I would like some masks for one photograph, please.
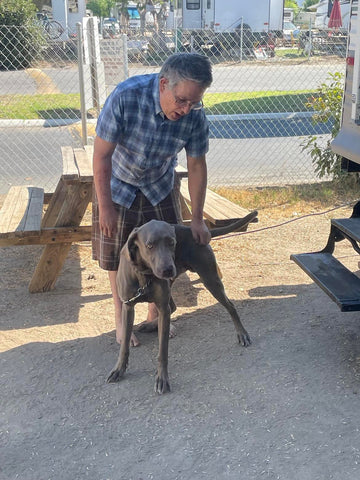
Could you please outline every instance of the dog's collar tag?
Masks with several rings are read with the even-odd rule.
[[[144,295],[147,288],[150,285],[151,281],[149,280],[143,287],[139,287],[136,294],[131,298],[122,302],[126,305],[129,305],[133,303],[137,300],[142,296]]]

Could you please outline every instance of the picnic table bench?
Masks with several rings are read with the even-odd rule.
[[[249,211],[234,203],[224,197],[207,188],[204,206],[204,217],[207,222],[209,228],[217,227],[229,224],[247,215]],[[181,180],[180,192],[181,196],[182,216],[185,221],[191,218],[191,214],[190,207],[191,203],[187,181],[187,170],[179,164],[176,168],[176,172]],[[246,230],[248,226],[244,226],[241,230]],[[257,218],[253,220],[257,223]]]
[[[29,287],[31,293],[48,291],[53,289],[73,242],[89,241],[91,237],[91,225],[81,225],[84,215],[92,197],[93,179],[92,161],[93,147],[75,148],[66,145],[62,150],[63,170],[54,193],[45,193],[43,188],[25,185],[17,186],[12,186],[7,194],[0,212],[0,247],[27,245],[45,245],[31,280]],[[237,205],[212,191],[207,188],[204,210],[204,216],[210,228],[230,223],[244,216],[250,212]],[[188,222],[191,217],[190,204],[187,182],[187,171],[184,167],[178,166],[176,171],[181,180],[180,199],[184,223]]]
[[[29,289],[31,293],[48,291],[53,288],[73,242],[91,240],[91,225],[80,225],[87,207],[91,199],[93,178],[90,156],[85,149],[68,147],[62,147],[63,171],[54,193],[45,195],[44,189],[25,185],[11,187],[6,197],[0,212],[0,246],[29,245],[45,245],[43,252],[30,282]],[[48,204],[44,214],[44,205]]]

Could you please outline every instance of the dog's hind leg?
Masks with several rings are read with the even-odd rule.
[[[134,320],[134,307],[132,306],[123,305],[122,314],[122,340],[120,348],[119,356],[117,362],[114,367],[107,379],[107,382],[110,383],[118,382],[123,376],[127,368],[128,364],[131,337]]]
[[[200,277],[204,285],[210,292],[215,298],[220,303],[224,306],[229,313],[233,321],[236,331],[239,343],[240,343],[244,346],[247,346],[251,344],[251,340],[249,335],[243,325],[241,321],[238,313],[233,304],[227,296],[225,292],[224,286],[221,280],[215,273],[208,278],[207,274],[205,278],[200,273]]]

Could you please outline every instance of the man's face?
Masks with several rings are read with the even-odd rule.
[[[160,80],[160,104],[163,112],[169,120],[176,121],[188,113],[194,108],[198,108],[205,91],[198,83],[186,80],[179,82],[176,86],[171,89],[169,87],[168,79],[162,78]]]

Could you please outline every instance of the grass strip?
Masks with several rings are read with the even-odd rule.
[[[205,109],[206,113],[215,115],[224,114],[278,113],[283,112],[298,112],[308,110],[306,104],[316,92],[308,90],[309,91],[283,92],[276,91],[268,92],[247,92],[225,93],[207,93],[204,98]],[[0,95],[0,119],[38,119],[61,118],[80,118],[80,94],[45,94],[23,95]]]
[[[24,95],[15,94],[17,95],[0,95],[0,119],[39,119],[62,118],[80,118],[80,94],[46,94]]]

